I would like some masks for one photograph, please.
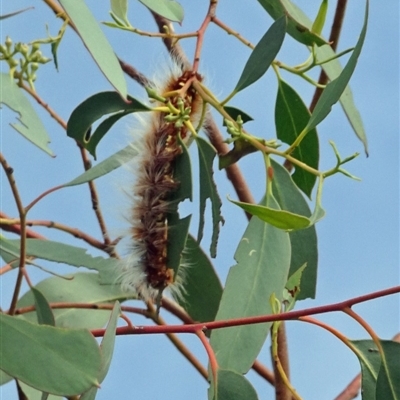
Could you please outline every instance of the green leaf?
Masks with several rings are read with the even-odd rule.
[[[363,27],[357,43],[351,56],[343,70],[339,76],[328,84],[324,90],[315,107],[308,123],[304,131],[309,131],[317,126],[329,113],[332,107],[339,99],[343,93],[354,71],[365,39],[368,22],[368,16],[369,4],[367,0],[366,5],[365,14]]]
[[[242,375],[230,370],[218,369],[217,374],[217,382],[213,382],[209,390],[209,400],[258,400],[257,394],[255,390],[248,380]],[[216,388],[216,394],[215,391],[215,386]]]
[[[260,3],[274,19],[281,17],[286,11],[289,15],[288,20],[288,33],[297,40],[309,46],[315,43],[320,46],[317,50],[317,59],[321,61],[330,59],[336,55],[334,51],[325,39],[321,38],[310,32],[306,26],[311,28],[312,23],[308,17],[304,14],[302,10],[288,0],[258,0]],[[367,140],[360,114],[355,105],[352,93],[348,85],[344,91],[340,99],[341,105],[357,137],[361,140],[367,154]],[[322,65],[323,69],[331,81],[340,75],[342,68],[338,59],[334,59],[329,62]],[[293,17],[298,22],[299,30],[296,28],[296,24],[293,25]],[[314,40],[319,38],[319,42]]]
[[[26,239],[26,253],[27,257],[32,257],[69,265],[76,267],[83,267],[95,270],[100,272],[100,279],[102,284],[113,284],[115,278],[110,274],[110,270],[115,269],[118,262],[117,260],[112,258],[94,257],[88,254],[86,249],[69,245],[62,243],[48,240],[34,239]],[[10,240],[2,239],[1,245],[14,250],[19,256],[19,247],[20,243],[19,239]],[[15,267],[18,265],[14,262],[12,266]],[[7,263],[7,258],[4,259]]]
[[[76,107],[69,118],[67,126],[67,135],[73,138],[79,142],[96,158],[95,151],[99,142],[115,122],[124,116],[130,113],[142,111],[149,111],[149,108],[132,97],[128,96],[129,103],[123,100],[117,92],[100,92],[88,98]],[[93,123],[105,115],[112,113],[116,113],[101,123],[93,134],[89,136],[88,132]]]
[[[263,221],[272,225],[280,229],[289,230],[299,229],[303,229],[309,226],[310,222],[309,218],[286,211],[274,209],[266,206],[258,205],[236,201],[232,200],[228,198],[230,201],[243,209],[250,214],[258,217]]]
[[[289,275],[293,275],[305,262],[307,266],[302,276],[301,285],[301,290],[298,295],[297,300],[309,298],[315,298],[317,279],[318,257],[318,251],[317,236],[315,226],[310,226],[309,228],[290,232],[289,235],[292,248],[290,270]],[[278,163],[271,159],[271,161],[274,173],[272,183],[272,190],[275,198],[279,204],[280,208],[291,212],[297,214],[309,217],[311,214],[308,204],[294,183],[291,177],[286,169]]]
[[[357,348],[358,352],[355,353],[359,360],[361,366],[362,380],[362,385],[361,389],[363,394],[363,400],[376,400],[375,392],[376,390],[376,382],[381,362],[381,357],[379,352],[375,344],[372,340],[358,340],[350,342]]]
[[[286,14],[288,21],[287,32],[296,40],[308,46],[311,46],[315,43],[318,47],[327,44],[326,40],[311,31],[311,22],[297,6],[288,0],[257,0],[270,15],[274,19],[276,20]]]
[[[10,381],[14,379],[1,370],[0,371],[0,386],[9,382]]]
[[[122,292],[119,285],[100,285],[98,274],[92,273],[77,273],[72,275],[65,276],[73,279],[64,279],[57,277],[52,277],[44,280],[36,285],[36,289],[40,290],[47,299],[49,303],[67,302],[92,304],[107,303],[126,298],[126,293]],[[53,310],[57,327],[98,329],[103,327],[106,323],[110,316],[110,310],[66,308]],[[21,297],[17,304],[18,309],[34,305],[34,299],[31,289]],[[23,317],[27,320],[33,322],[37,320],[36,312],[23,313]]]
[[[180,219],[178,208],[180,203],[187,199],[192,200],[192,181],[191,162],[187,147],[185,145],[181,139],[179,139],[180,145],[182,149],[182,153],[176,160],[174,167],[174,179],[180,183],[177,190],[174,192],[168,200],[170,204],[170,211],[168,214],[168,236],[174,239],[168,241],[167,251],[168,259],[168,267],[174,270],[174,281],[177,277],[181,277],[181,267],[184,248],[187,240],[191,218],[191,215],[184,218]]]
[[[145,6],[157,14],[171,21],[182,23],[184,16],[184,11],[181,5],[177,2],[173,0],[138,0]]]
[[[96,179],[109,173],[118,168],[122,165],[132,160],[138,153],[137,149],[130,145],[119,151],[88,170],[71,181],[63,185],[65,187],[73,186],[83,184]]]
[[[303,129],[307,124],[310,118],[310,112],[300,97],[286,82],[279,80],[278,91],[275,108],[275,122],[278,139],[290,145],[294,142]],[[318,169],[319,157],[319,149],[318,136],[315,127],[306,136],[291,154],[297,159],[314,169]],[[316,176],[295,165],[295,171],[292,177],[297,186],[310,198],[314,186],[316,181]]]
[[[27,385],[21,381],[19,381],[19,384],[21,388],[29,400],[43,400],[43,396],[45,394]],[[52,395],[48,395],[47,400],[62,400],[66,398],[58,396]]]
[[[103,382],[108,372],[111,362],[113,354],[115,341],[116,331],[119,316],[121,315],[121,308],[119,302],[117,301],[114,306],[112,313],[100,346],[102,357],[102,365],[101,370],[99,376],[99,383]]]
[[[187,239],[184,255],[183,263],[184,267],[184,283],[182,293],[176,297],[177,302],[182,306],[194,321],[202,322],[213,321],[216,315],[222,294],[222,286],[214,268],[209,259],[200,247],[195,239],[189,235]]]
[[[54,157],[54,154],[48,146],[50,139],[43,124],[30,103],[17,85],[8,73],[0,73],[1,96],[0,101],[14,111],[19,114],[18,120],[21,124],[11,123],[10,125],[32,143],[48,154]]]
[[[27,7],[27,8],[16,11],[8,14],[0,15],[0,20],[1,20],[12,17],[28,10],[33,9],[35,8],[33,7]]]
[[[0,330],[2,334],[2,344],[0,352],[2,362],[1,367],[6,373],[22,381],[31,386],[47,393],[70,396],[82,393],[93,385],[98,385],[97,376],[101,363],[100,352],[96,341],[89,331],[83,330],[68,330],[42,325],[37,325],[8,315],[0,314]]]
[[[55,321],[53,313],[51,308],[47,300],[43,294],[36,288],[32,287],[31,290],[34,297],[36,312],[39,325],[40,324],[55,326]]]
[[[393,341],[381,341],[384,357],[383,357],[381,366],[378,374],[376,386],[376,400],[400,400],[400,343]]]
[[[340,102],[350,124],[356,135],[364,145],[365,152],[368,154],[368,143],[362,120],[359,112],[355,105],[352,91],[348,85],[344,90],[340,98]],[[322,65],[323,69],[331,81],[332,81],[338,77],[342,71],[341,63],[336,59]],[[330,46],[323,46],[317,50],[317,58],[320,60],[325,60],[335,56],[335,53]]]
[[[129,26],[130,25],[127,18],[128,5],[127,0],[111,0],[111,9],[113,13],[116,17],[127,25]]]
[[[86,5],[84,1],[68,0],[60,0],[61,7],[63,7],[69,18],[74,24],[78,34],[101,71],[114,88],[118,91],[123,98],[127,98],[127,91],[126,82],[118,60],[112,48],[89,9]]]
[[[213,258],[216,256],[217,245],[220,227],[220,223],[224,224],[224,220],[221,214],[221,209],[222,203],[219,197],[215,183],[213,179],[213,162],[216,152],[212,145],[203,139],[197,136],[196,141],[198,149],[200,177],[200,199],[199,226],[197,239],[199,244],[203,236],[204,220],[204,215],[206,204],[206,200],[209,198],[211,202],[212,212],[213,230],[210,248],[210,253]]]
[[[326,16],[328,8],[328,0],[322,0],[318,13],[314,22],[311,29],[312,32],[317,34],[320,35],[325,24]]]
[[[275,21],[253,50],[247,62],[240,78],[233,92],[236,93],[251,85],[263,76],[271,64],[274,60],[280,49],[284,39],[286,31],[286,17],[283,16]]]
[[[253,118],[249,115],[243,111],[237,108],[229,106],[223,106],[224,110],[228,113],[231,118],[236,121],[239,116],[240,116],[243,122],[243,124],[250,121],[253,121]],[[224,119],[223,124],[223,126],[226,126],[226,123]]]
[[[271,314],[270,296],[274,293],[278,299],[282,299],[283,290],[287,281],[290,264],[291,251],[288,233],[253,217],[248,226],[235,253],[237,264],[230,269],[216,319],[221,320],[236,318]],[[234,327],[212,331],[211,344],[221,368],[232,370],[242,374],[247,372],[256,358],[268,334],[271,323]],[[277,208],[277,204],[272,204]]]

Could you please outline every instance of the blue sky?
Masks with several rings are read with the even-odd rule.
[[[302,308],[331,303],[399,284],[399,6],[397,0],[388,0],[383,3],[371,2],[369,27],[364,48],[350,84],[368,136],[370,157],[365,158],[362,145],[353,133],[339,105],[335,106],[331,114],[319,127],[321,150],[321,169],[331,168],[335,160],[328,141],[333,139],[343,157],[360,151],[361,156],[347,165],[347,169],[363,181],[357,182],[338,174],[326,181],[322,202],[328,214],[317,226],[319,246],[319,277],[316,300],[303,301],[296,306]],[[163,336],[118,337],[110,371],[97,398],[101,400],[127,395],[140,399],[150,398],[205,399],[207,384]],[[298,322],[287,323],[293,385],[306,400],[333,399],[360,370],[354,355],[334,337],[318,328]],[[51,137],[50,145],[57,157],[52,159],[18,135],[8,124],[14,121],[15,115],[5,107],[2,111],[1,150],[13,168],[25,205],[46,189],[71,180],[83,171],[76,146],[54,120],[34,104]],[[36,88],[40,96],[66,121],[75,106],[92,94],[111,89],[74,33],[69,29],[59,49],[59,73],[50,63],[39,70]],[[212,25],[205,38],[200,70],[206,77],[206,82],[222,100],[235,85],[249,54],[249,49]],[[55,193],[37,205],[30,214],[31,219],[55,219],[99,237],[99,230],[91,213],[87,187],[76,187]],[[22,0],[17,2],[1,2],[1,15],[34,4],[35,9],[1,22],[1,43],[8,34],[16,41],[26,41],[45,36],[45,23],[54,35],[61,25],[43,3]],[[151,77],[161,69],[167,57],[163,46],[155,39],[140,37],[130,33],[103,28],[118,56]],[[274,137],[273,109],[276,95],[276,79],[270,70],[263,79],[234,98],[233,105],[244,109],[255,118],[248,129],[257,136]],[[216,171],[215,176],[223,204],[222,211],[227,222],[222,229],[218,255],[215,265],[223,283],[230,267],[234,264],[233,253],[246,226],[246,220],[226,198],[235,194],[222,171]],[[273,22],[256,1],[220,0],[218,17],[255,44]],[[101,205],[112,234],[117,235],[127,228],[123,216],[126,199],[121,189],[128,172],[120,171],[98,180]],[[389,339],[399,331],[399,296],[391,296],[354,307],[384,339]],[[354,46],[361,28],[365,2],[349,2],[338,50]],[[118,123],[98,147],[99,162],[127,144],[132,120],[127,119]],[[262,158],[251,154],[239,163],[256,199],[263,196]],[[318,317],[353,339],[365,339],[368,335],[345,315],[332,314]],[[181,1],[187,15],[179,32],[193,31],[199,27],[207,8],[207,2]],[[139,2],[130,1],[129,19],[134,26],[147,31],[156,30],[151,16]],[[307,51],[288,37],[277,58],[288,64],[300,63],[307,55]],[[14,272],[1,278],[2,307],[7,308],[16,276]],[[17,216],[3,173],[1,187],[2,209],[11,216]],[[109,20],[109,3],[91,0],[86,2],[99,21]],[[250,371],[249,377],[262,400],[272,398],[272,388]],[[313,90],[300,79],[284,75],[309,104]],[[181,335],[182,339],[203,362],[207,362],[204,350],[196,338]],[[61,233],[42,228],[37,230],[49,238],[82,246],[80,242]],[[296,0],[312,19],[319,5],[318,1]],[[13,383],[0,388],[0,398],[17,399]],[[135,82],[129,81],[128,86],[131,95],[145,100],[145,92]],[[270,365],[268,342],[260,354],[260,360]],[[189,38],[183,45],[189,56],[193,56],[194,40]],[[32,281],[37,282],[44,278],[43,273],[32,270]],[[334,6],[332,2],[325,32],[327,37]],[[148,324],[146,320],[133,316],[134,324]]]

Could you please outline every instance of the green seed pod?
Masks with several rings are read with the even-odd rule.
[[[34,62],[30,63],[31,70],[32,72],[37,70],[39,67],[38,63]]]

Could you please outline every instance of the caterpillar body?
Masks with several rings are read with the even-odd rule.
[[[168,287],[174,292],[178,291],[183,282],[182,267],[176,275],[173,269],[168,266],[168,243],[174,239],[169,233],[168,216],[171,211],[170,197],[177,190],[180,184],[174,176],[174,167],[176,159],[182,152],[179,137],[185,142],[190,138],[190,132],[186,125],[168,121],[167,114],[162,112],[154,111],[145,120],[143,128],[144,132],[134,145],[138,151],[138,155],[133,159],[136,178],[133,191],[130,221],[131,246],[129,255],[124,263],[124,271],[122,275],[122,288],[126,291],[136,293],[140,298],[159,302],[163,290]],[[175,94],[186,85],[193,76],[191,71],[182,71],[178,66],[174,66],[171,71],[171,75],[164,84],[153,89],[162,96],[168,96],[168,101],[176,108],[181,107],[189,111],[189,118],[192,125],[197,126],[200,120],[203,106],[203,101],[193,87],[189,86],[183,93]],[[196,74],[196,79],[201,80],[200,75]]]

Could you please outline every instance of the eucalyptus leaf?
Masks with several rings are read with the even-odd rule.
[[[296,139],[308,122],[310,118],[310,113],[307,107],[294,89],[289,86],[286,82],[279,80],[278,90],[275,108],[275,121],[277,136],[281,141],[291,145]],[[314,127],[305,137],[292,153],[293,157],[305,164],[317,170],[319,162],[319,145],[317,132]],[[295,165],[295,171],[292,177],[297,186],[310,198],[314,186],[316,181],[317,176]]]
[[[109,173],[118,168],[122,165],[131,161],[138,153],[137,149],[129,144],[128,146],[117,152],[88,170],[71,181],[63,185],[65,187],[73,186],[83,184],[92,181]]]
[[[178,277],[182,277],[181,270],[182,260],[184,248],[187,240],[191,218],[191,215],[184,218],[180,219],[178,208],[180,203],[187,199],[192,200],[192,182],[191,161],[187,148],[181,139],[179,139],[180,145],[183,153],[176,159],[174,167],[174,180],[179,182],[178,189],[173,193],[168,200],[170,204],[170,209],[167,216],[168,220],[168,244],[167,248],[168,262],[168,267],[174,271],[174,280]]]
[[[189,234],[186,243],[183,261],[184,275],[184,280],[183,289],[179,296],[175,296],[177,301],[186,311],[193,320],[200,322],[213,321],[216,315],[222,294],[222,286],[215,270],[211,262],[194,238]]]
[[[111,303],[126,298],[126,294],[121,290],[119,285],[100,285],[98,274],[94,273],[77,273],[66,277],[71,279],[64,279],[57,277],[53,277],[43,280],[35,286],[46,298],[49,303],[66,303],[64,302],[90,304],[95,305],[101,303]],[[93,309],[65,308],[53,310],[57,327],[97,329],[102,328],[106,323],[110,316],[110,310],[100,310],[93,306]],[[35,304],[33,294],[30,290],[19,299],[17,304],[17,308],[22,308],[31,306]],[[23,318],[34,323],[37,319],[36,312],[23,313]]]
[[[217,382],[213,382],[209,390],[209,400],[258,400],[257,394],[254,388],[248,380],[244,376],[233,371],[219,368],[217,372]]]
[[[311,29],[312,32],[317,34],[320,35],[325,24],[326,16],[328,8],[328,0],[322,0],[318,13],[315,19]]]
[[[310,224],[309,218],[287,211],[274,209],[266,206],[258,205],[236,201],[232,200],[228,198],[231,202],[242,208],[244,210],[252,215],[256,216],[263,221],[272,225],[280,229],[288,230],[301,229],[307,228]]]
[[[213,258],[216,256],[218,237],[219,235],[220,223],[223,224],[224,220],[221,214],[221,209],[222,203],[219,197],[213,177],[213,161],[217,151],[205,140],[197,136],[196,141],[198,149],[199,159],[200,181],[200,201],[199,226],[197,239],[200,244],[203,235],[204,221],[204,216],[206,204],[206,200],[209,198],[211,202],[213,227],[212,240],[211,239],[210,253]]]
[[[10,125],[32,143],[51,156],[54,156],[53,152],[48,146],[50,139],[48,134],[45,128],[33,107],[24,95],[21,90],[8,73],[0,73],[1,97],[0,102],[4,104],[20,115],[17,118],[20,124],[12,123]]]
[[[32,287],[31,290],[34,297],[36,313],[37,315],[38,323],[53,326],[55,326],[55,319],[51,308],[47,300],[43,294],[36,288]]]
[[[331,59],[337,55],[325,39],[319,37],[310,31],[312,23],[308,17],[304,13],[304,12],[289,0],[257,0],[275,20],[280,17],[286,12],[288,16],[288,33],[294,38],[300,42],[310,46],[314,43],[321,47],[317,47],[317,59],[320,61]],[[351,90],[348,85],[340,98],[341,105],[356,135],[363,143],[366,153],[368,153],[368,148],[367,139],[360,114],[355,105]],[[322,68],[325,72],[331,81],[338,77],[343,70],[338,59],[334,59],[326,63],[322,64]]]
[[[12,17],[28,10],[30,10],[34,8],[35,7],[28,7],[24,9],[23,9],[10,13],[2,15],[0,15],[0,20],[6,19]]]
[[[291,254],[290,240],[288,233],[262,221],[258,217],[253,217],[246,230],[235,253],[237,264],[230,269],[216,318],[219,320],[272,314],[270,298],[273,293],[278,299],[282,300],[283,291],[288,278]],[[227,328],[213,331],[211,335],[211,344],[220,367],[244,374],[249,370],[261,349],[268,334],[271,323],[260,324]],[[271,197],[269,205],[279,209],[278,204]]]
[[[118,260],[112,258],[94,257],[88,254],[86,249],[54,241],[38,239],[26,239],[26,253],[27,257],[32,257],[65,264],[76,267],[83,267],[95,270],[100,272],[100,279],[103,284],[110,284],[114,283],[110,275],[110,270],[117,268]],[[18,238],[11,240],[2,240],[2,245],[14,246],[11,248],[18,249],[18,255],[20,242]],[[17,263],[14,262],[11,266],[16,267]]]
[[[100,372],[98,378],[100,383],[103,382],[108,372],[111,362],[114,350],[116,331],[118,320],[121,314],[121,308],[119,302],[117,301],[114,306],[104,335],[100,346],[102,358],[102,364]]]
[[[316,34],[311,31],[311,22],[305,15],[300,8],[299,8],[289,0],[257,0],[268,13],[269,13],[272,18],[276,20],[285,15],[287,16],[288,20],[287,32],[296,40],[308,46],[312,46],[314,44],[321,46],[328,43],[325,39]]]
[[[80,394],[92,386],[98,385],[97,375],[101,364],[101,358],[98,346],[93,336],[86,330],[61,329],[44,325],[38,325],[0,313],[0,330],[2,334],[2,344],[0,348],[1,368],[8,374],[41,391],[58,395],[70,396]]]
[[[302,275],[301,285],[300,283],[301,291],[297,296],[297,300],[309,298],[315,298],[317,281],[318,257],[318,247],[316,229],[314,225],[308,228],[289,232],[290,241],[292,250],[291,255],[291,262],[289,275],[292,276],[302,265],[307,264],[307,267]],[[271,159],[271,162],[274,172],[272,183],[272,188],[273,194],[281,209],[286,210],[299,215],[310,217],[311,213],[310,209],[306,201],[286,169],[278,163]]]
[[[381,344],[384,355],[378,375],[376,385],[376,400],[400,400],[400,343],[393,341],[382,340]]]
[[[359,350],[355,353],[359,360],[361,366],[362,382],[361,387],[363,394],[363,400],[376,400],[376,383],[381,363],[381,357],[378,349],[375,344],[372,340],[358,340],[350,342]]]
[[[42,392],[27,385],[23,382],[19,380],[19,384],[21,388],[28,398],[30,400],[43,400],[43,395],[48,395],[47,400],[62,400],[66,398],[62,397],[49,394],[45,394]]]
[[[127,25],[129,25],[128,19],[127,18],[128,4],[127,0],[111,0],[111,9],[113,13],[116,17]]]
[[[152,11],[161,16],[171,21],[182,23],[184,15],[184,11],[182,7],[179,3],[174,0],[139,0],[140,2]]]
[[[117,58],[111,46],[103,33],[94,17],[84,1],[68,0],[60,0],[59,2],[76,28],[78,34],[101,71],[114,88],[118,91],[123,98],[127,98],[127,90],[125,78]]]
[[[366,4],[363,28],[353,52],[343,70],[339,76],[328,84],[324,90],[315,107],[308,123],[304,130],[307,132],[316,127],[329,113],[333,105],[340,99],[354,71],[365,40],[368,22],[369,4],[368,0],[367,0]]]
[[[71,114],[67,124],[67,135],[73,138],[83,145],[96,159],[95,154],[96,146],[105,134],[118,119],[130,113],[142,111],[150,111],[149,107],[141,103],[128,95],[128,102],[124,101],[118,93],[112,92],[101,92],[91,96],[77,106]],[[116,113],[101,124],[92,135],[88,137],[88,132],[93,123],[105,115]]]
[[[282,16],[273,23],[266,33],[258,43],[252,52],[247,62],[240,78],[234,90],[234,93],[241,91],[255,82],[263,76],[271,64],[274,60],[280,49],[284,39],[286,31],[286,17]]]

